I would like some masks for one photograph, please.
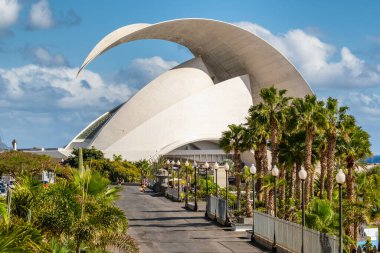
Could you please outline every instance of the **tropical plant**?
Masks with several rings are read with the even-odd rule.
[[[325,165],[327,170],[327,197],[330,201],[332,200],[333,182],[333,174],[335,159],[336,148],[335,148],[338,135],[340,130],[344,130],[341,122],[346,116],[346,112],[349,108],[344,106],[340,107],[338,105],[338,100],[333,98],[329,97],[326,103],[326,112],[328,123],[326,133],[327,147],[322,146],[321,155],[321,166],[323,163],[323,172],[325,172]],[[320,196],[321,197],[323,196],[324,186],[324,173],[321,177],[322,184]],[[322,153],[326,151],[326,154]]]
[[[248,136],[246,128],[242,124],[238,125],[233,124],[228,126],[229,130],[222,132],[222,136],[219,141],[220,147],[227,153],[233,152],[234,160],[234,173],[236,178],[237,196],[237,207],[240,211],[241,205],[241,161],[240,156],[243,151],[250,149],[249,145],[247,142]]]
[[[303,98],[298,98],[294,99],[292,104],[291,111],[292,116],[296,118],[290,123],[294,124],[295,131],[305,131],[306,136],[305,137],[305,169],[308,175],[311,173],[312,165],[312,147],[315,136],[317,134],[321,131],[327,127],[327,121],[323,101],[318,101],[315,95],[307,95]],[[305,202],[308,203],[310,199],[311,184],[315,182],[311,182],[310,176],[308,176],[306,180]]]

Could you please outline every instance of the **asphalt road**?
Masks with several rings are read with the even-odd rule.
[[[245,236],[245,232],[237,232],[231,231],[215,223],[204,218],[204,211],[194,212],[183,209],[184,204],[173,202],[152,192],[144,193],[139,193],[139,187],[135,186],[125,186],[122,196],[118,202],[118,206],[125,211],[129,221],[129,228],[128,233],[137,240],[142,253],[165,252],[165,253],[178,252],[224,252],[265,252],[253,246]]]

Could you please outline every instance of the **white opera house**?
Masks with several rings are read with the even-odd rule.
[[[245,121],[249,107],[258,102],[260,89],[273,85],[280,89],[287,89],[290,96],[301,97],[312,92],[305,80],[291,63],[279,52],[264,40],[248,31],[234,25],[219,21],[204,19],[180,19],[153,24],[140,23],[122,27],[105,36],[92,50],[85,60],[78,73],[97,57],[120,44],[143,39],[157,39],[171,41],[187,47],[195,57],[191,60],[184,62],[162,74],[146,85],[126,102],[102,115],[79,133],[64,149],[66,154],[79,147],[94,147],[104,152],[107,158],[117,154],[128,160],[151,159],[161,155],[175,158],[214,162],[225,159],[227,155],[218,147],[218,140],[229,124],[239,124]],[[246,164],[253,161],[253,153],[247,152],[241,158]]]

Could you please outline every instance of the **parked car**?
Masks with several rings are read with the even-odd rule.
[[[12,189],[16,188],[15,187],[15,181],[9,181],[9,187]]]
[[[6,195],[6,189],[4,188],[0,188],[0,196],[1,196],[5,197]]]

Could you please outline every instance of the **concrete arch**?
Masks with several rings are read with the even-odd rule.
[[[154,24],[135,24],[122,27],[112,32],[106,36],[97,44],[89,54],[83,63],[78,73],[97,57],[108,50],[120,44],[143,39],[159,39],[174,42],[182,45],[188,48],[196,57],[201,56],[206,66],[213,75],[211,78],[217,83],[242,75],[248,74],[250,78],[251,92],[254,103],[259,100],[258,94],[261,88],[273,85],[279,88],[287,89],[290,96],[297,97],[312,93],[310,88],[304,79],[292,64],[279,52],[268,43],[262,39],[246,30],[231,24],[219,21],[207,19],[178,19]]]

